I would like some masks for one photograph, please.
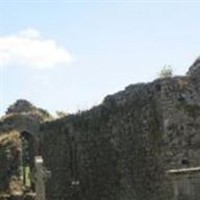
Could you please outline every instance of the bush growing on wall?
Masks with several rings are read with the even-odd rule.
[[[161,70],[159,73],[159,78],[169,78],[173,76],[173,70],[170,65],[165,65]]]

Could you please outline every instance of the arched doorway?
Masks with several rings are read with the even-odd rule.
[[[36,137],[30,132],[26,130],[25,130],[20,133],[21,143],[22,143],[21,160],[21,167],[20,165],[21,171],[21,178],[23,182],[24,190],[26,192],[35,192],[34,177],[34,159],[37,154],[38,156],[38,143]]]

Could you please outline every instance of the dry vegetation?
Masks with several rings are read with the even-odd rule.
[[[1,159],[0,166],[0,177],[1,181],[0,188],[0,193],[1,195],[6,193],[11,194],[18,194],[22,193],[22,184],[19,175],[19,170],[18,172],[19,166],[19,157],[21,150],[21,142],[19,134],[17,131],[9,131],[11,132],[6,132],[0,135],[0,161]]]

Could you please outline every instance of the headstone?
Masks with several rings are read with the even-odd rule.
[[[35,188],[36,196],[36,200],[45,200],[45,182],[50,176],[50,171],[46,170],[43,163],[43,159],[42,156],[35,156]]]

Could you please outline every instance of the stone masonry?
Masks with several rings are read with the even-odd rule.
[[[62,199],[71,200],[163,200],[173,200],[174,196],[173,185],[169,176],[166,172],[171,169],[187,168],[200,166],[200,58],[198,58],[185,76],[158,79],[150,83],[144,83],[128,86],[124,90],[112,95],[107,96],[101,104],[89,110],[55,120],[47,121],[40,119],[37,124],[37,129],[31,128],[31,131],[36,134],[40,142],[40,150],[47,168],[51,171],[51,178],[47,182],[47,200],[54,200]]]

